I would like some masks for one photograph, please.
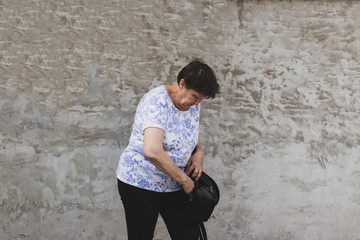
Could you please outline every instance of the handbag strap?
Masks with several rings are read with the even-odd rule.
[[[198,225],[200,236],[200,240],[207,240],[207,235],[205,227],[203,222],[199,223]]]

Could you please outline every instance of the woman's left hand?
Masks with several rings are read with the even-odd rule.
[[[195,178],[199,178],[204,170],[203,167],[203,153],[201,149],[197,149],[192,155],[189,160],[187,166],[187,171],[189,175],[194,169],[193,175],[189,177]]]

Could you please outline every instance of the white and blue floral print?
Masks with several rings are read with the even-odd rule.
[[[144,130],[149,127],[155,127],[163,129],[165,132],[163,143],[164,149],[179,168],[184,171],[193,150],[198,143],[200,106],[195,105],[186,111],[181,111],[176,108],[171,100],[165,87],[161,86],[151,90],[143,96],[138,105],[135,116],[132,132],[130,137],[129,144],[121,155],[116,173],[118,179],[128,184],[145,189],[160,192],[172,192],[181,189],[180,185],[155,167],[148,158],[145,157],[143,151]]]

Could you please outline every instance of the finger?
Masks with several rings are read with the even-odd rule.
[[[202,170],[199,168],[195,168],[194,173],[193,171],[192,177],[197,179],[201,176]]]
[[[202,173],[202,169],[199,169],[199,171],[197,177],[197,178],[201,178],[200,177]]]
[[[191,177],[191,178],[195,178],[196,176],[196,168],[194,168],[190,171]]]

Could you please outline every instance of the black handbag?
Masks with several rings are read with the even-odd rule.
[[[207,239],[206,232],[203,222],[208,221],[215,207],[218,203],[220,198],[220,192],[218,187],[215,181],[209,176],[206,173],[202,172],[201,176],[197,179],[193,179],[195,184],[194,190],[189,194],[184,193],[183,203],[184,213],[187,221],[191,222],[198,223],[201,239]],[[193,174],[191,172],[190,176]]]

